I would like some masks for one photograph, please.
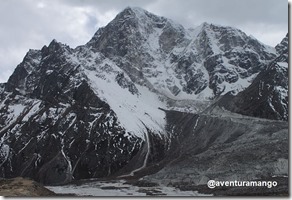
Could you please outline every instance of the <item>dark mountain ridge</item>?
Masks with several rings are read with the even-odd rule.
[[[280,55],[267,65],[267,66],[264,70],[260,72],[253,82],[248,88],[241,92],[237,95],[233,97],[229,97],[223,98],[219,101],[219,105],[223,106],[227,109],[241,114],[246,115],[264,118],[271,119],[283,120],[288,121],[288,112],[289,114],[288,105],[288,66],[289,60],[288,43],[288,33],[287,35],[280,44],[276,46],[277,51]]]
[[[176,172],[181,166],[205,159],[196,157],[207,153],[206,158],[216,161],[219,149],[231,153],[227,160],[240,164],[240,152],[244,150],[254,156],[244,163],[247,165],[257,153],[252,150],[266,146],[272,141],[279,152],[273,156],[265,155],[266,161],[257,163],[267,173],[285,175],[285,170],[277,171],[276,167],[268,167],[269,163],[277,166],[282,162],[286,166],[288,148],[284,140],[288,132],[287,122],[269,121],[235,114],[220,109],[224,108],[241,114],[280,120],[288,120],[288,92],[288,78],[287,74],[288,64],[287,39],[275,48],[263,44],[238,29],[205,23],[190,31],[171,20],[157,16],[139,8],[127,8],[105,27],[99,29],[88,43],[73,49],[55,40],[40,50],[30,50],[5,84],[0,84],[0,176],[5,178],[19,176],[30,177],[45,184],[64,184],[73,180],[93,178],[122,176],[129,177],[141,176],[151,173],[158,172],[155,179],[165,172],[162,168],[168,172]],[[251,101],[248,105],[251,109],[247,111],[244,107],[252,95],[258,95],[258,84],[264,84],[260,101],[265,102],[264,107],[258,106],[258,101]],[[234,174],[244,175],[246,171],[236,167]],[[250,148],[240,144],[242,140],[251,144]],[[258,177],[262,173],[250,173],[252,178]],[[267,134],[258,134],[266,131],[265,125],[271,128]],[[254,114],[257,110],[264,110],[266,113]],[[249,127],[249,122],[260,129]],[[285,92],[279,92],[278,87],[284,88]],[[270,109],[269,98],[274,109]],[[195,184],[203,184],[205,179]],[[225,119],[220,119],[220,115],[224,115]],[[226,158],[219,153],[219,158]],[[223,169],[226,163],[220,165]],[[228,173],[222,169],[222,174]]]

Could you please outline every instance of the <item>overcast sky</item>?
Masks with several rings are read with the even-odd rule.
[[[262,42],[269,45],[274,46],[282,40],[288,31],[288,2],[285,0],[0,0],[0,82],[6,82],[8,78],[12,73],[15,68],[22,60],[26,53],[30,49],[39,49],[43,46],[49,44],[52,39],[56,39],[73,47],[84,44],[92,37],[99,27],[104,26],[109,22],[120,12],[127,6],[137,6],[145,9],[155,14],[169,18],[187,27],[195,27],[205,22],[231,26],[241,29],[249,35],[252,35]]]

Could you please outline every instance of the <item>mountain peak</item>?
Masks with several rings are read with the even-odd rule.
[[[118,21],[122,19],[144,19],[145,21],[145,17],[146,18],[155,16],[157,16],[139,7],[126,7],[123,11],[118,14],[114,20],[114,21]]]
[[[264,143],[257,144],[266,134],[269,145],[271,139],[287,141],[287,137],[283,138],[284,126],[265,128],[276,132],[268,132],[258,127],[266,127],[264,122],[270,125],[270,121],[260,120],[239,116],[219,108],[208,116],[208,107],[229,92],[233,94],[246,91],[240,99],[238,108],[249,111],[242,114],[288,120],[288,52],[279,57],[268,69],[266,64],[276,57],[260,44],[237,29],[205,23],[193,30],[188,30],[169,19],[155,15],[140,8],[128,7],[106,26],[100,29],[88,43],[73,49],[55,40],[40,50],[30,50],[24,60],[17,67],[6,84],[0,84],[0,153],[1,177],[27,176],[46,184],[64,184],[72,180],[112,177],[132,176],[136,178],[146,172],[152,173],[151,167],[171,158],[165,157],[171,154],[186,156],[190,153],[190,147],[195,147],[191,154],[196,155],[214,149],[210,158],[217,155],[221,142],[223,147],[237,141],[246,149],[251,133],[260,138],[251,139],[253,149],[262,148]],[[270,163],[262,163],[266,166],[276,165],[273,156]],[[233,105],[229,95],[224,105]],[[236,158],[243,153],[239,151],[231,156]],[[260,114],[262,110],[266,110],[267,115]],[[277,149],[277,156],[284,151]],[[180,148],[179,143],[186,147]],[[260,72],[261,78],[256,78]],[[246,89],[253,83],[251,89]],[[259,107],[265,102],[265,107]],[[255,132],[250,127],[256,127]],[[186,164],[196,162],[191,160]],[[231,174],[227,168],[226,174]],[[274,174],[271,170],[266,173]],[[196,179],[201,181],[201,176]]]
[[[131,15],[138,18],[148,17],[152,18],[153,17],[158,17],[158,16],[140,7],[133,7],[129,6],[128,7],[127,6],[124,10],[117,15],[120,16],[118,15],[123,16],[125,16],[123,15],[129,16]],[[162,18],[164,17],[160,17],[158,18]]]
[[[288,42],[289,44],[288,32],[286,35],[278,45],[275,46],[277,47],[275,47],[278,54],[281,54],[286,51],[288,52]]]
[[[132,12],[136,14],[136,13],[143,14],[147,12],[149,12],[139,7],[131,6],[129,6],[125,8],[121,13],[128,12]]]
[[[87,43],[88,45],[98,49],[106,55],[113,54],[111,53],[117,54],[123,56],[128,52],[129,48],[127,47],[129,43],[134,44],[134,49],[140,46],[142,41],[144,43],[147,38],[151,33],[155,32],[155,29],[162,29],[166,24],[166,22],[171,21],[163,17],[158,16],[138,7],[127,7],[121,12],[105,27],[98,30],[90,41]],[[111,37],[111,40],[107,39]],[[107,47],[111,47],[110,49]]]
[[[127,7],[117,15],[116,18],[121,18],[122,16],[122,18],[131,16],[134,17],[136,16],[136,13],[140,13],[140,14],[144,12],[145,11],[140,8],[132,7]],[[140,12],[138,12],[138,9],[140,9]]]

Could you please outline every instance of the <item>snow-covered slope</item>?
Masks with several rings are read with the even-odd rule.
[[[242,90],[248,86],[253,78],[263,67],[266,63],[275,57],[277,51],[273,48],[262,44],[254,38],[246,36],[243,32],[235,28],[219,26],[205,23],[194,29],[188,30],[171,20],[161,17],[156,16],[148,12],[138,8],[127,8],[122,12],[108,25],[97,32],[87,45],[91,48],[99,51],[112,60],[122,69],[131,76],[132,81],[139,84],[144,84],[149,88],[169,98],[179,100],[186,99],[209,100],[219,95],[224,94],[232,90],[237,92]]]
[[[29,51],[22,62],[18,66],[1,93],[0,114],[0,133],[1,167],[1,173],[3,177],[10,177],[22,175],[31,177],[47,184],[64,183],[76,179],[106,176],[113,174],[127,164],[143,145],[141,133],[134,133],[122,124],[113,109],[102,98],[97,96],[98,91],[95,90],[86,74],[87,70],[92,66],[81,66],[82,59],[73,56],[74,50],[53,40],[50,45],[39,50]],[[140,129],[145,131],[145,126]]]
[[[164,117],[164,112],[158,108],[164,108],[165,104],[159,100],[159,97],[154,93],[150,91],[147,87],[136,84],[132,82],[129,76],[110,59],[105,57],[103,54],[94,51],[85,47],[79,47],[73,54],[68,56],[73,65],[77,66],[81,66],[81,75],[86,78],[89,84],[97,96],[107,103],[116,114],[117,115],[117,119],[121,124],[129,132],[142,138],[147,131],[146,128],[147,128],[159,134],[163,134],[165,124]]]
[[[265,45],[235,28],[204,23],[194,29],[187,29],[169,19],[157,16],[142,9],[128,7],[119,14],[105,27],[99,29],[88,43],[73,49],[55,40],[40,50],[30,50],[6,83],[0,85],[0,171],[5,178],[17,175],[29,176],[46,183],[64,183],[74,179],[109,176],[114,174],[135,160],[140,161],[135,163],[136,169],[142,169],[150,163],[163,158],[174,136],[166,129],[167,125],[165,110],[178,110],[186,112],[198,112],[206,108],[211,101],[229,92],[235,94],[247,88],[253,80],[277,54],[276,49]],[[282,66],[279,60],[278,65]]]

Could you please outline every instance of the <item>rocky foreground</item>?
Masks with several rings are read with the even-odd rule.
[[[23,60],[17,67],[6,83],[0,83],[0,177],[6,179],[1,182],[0,195],[9,196],[55,196],[36,182],[19,178],[7,180],[7,178],[28,177],[47,186],[56,193],[64,193],[64,195],[90,196],[135,195],[198,196],[202,194],[221,195],[288,195],[289,148],[288,97],[288,63],[289,57],[288,34],[276,48],[265,45],[235,28],[205,23],[193,29],[187,29],[169,19],[155,15],[142,9],[128,7],[106,26],[99,29],[88,43],[72,48],[55,40],[39,50],[29,50]],[[208,189],[206,185],[211,180],[229,181],[262,180],[270,180],[275,177],[279,178],[279,186],[272,188],[224,188]],[[146,181],[146,185],[139,182],[138,186],[127,180]],[[74,182],[86,180],[79,185]]]
[[[42,185],[32,180],[23,178],[21,177],[16,177],[18,178],[0,180],[0,196],[11,197],[28,197],[47,196],[55,196],[58,195],[49,190]]]

